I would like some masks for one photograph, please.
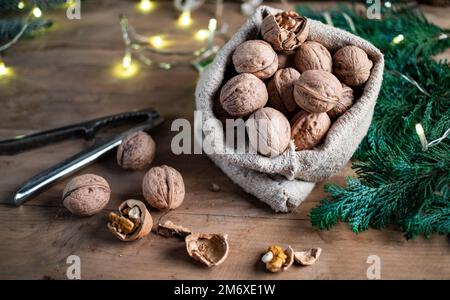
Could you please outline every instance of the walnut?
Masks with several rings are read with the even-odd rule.
[[[307,41],[300,46],[297,50],[295,54],[295,60],[294,58],[295,67],[302,73],[308,70],[321,70],[332,73],[332,58],[330,52],[321,44],[317,42],[313,41]]]
[[[332,109],[339,101],[342,95],[342,89],[341,84],[337,78],[331,73],[321,70],[310,70],[305,72],[301,75],[299,80],[296,81],[294,85],[294,98],[297,104],[303,109],[309,112],[314,113],[326,112]]]
[[[365,51],[360,48],[356,46],[345,46],[336,52],[333,57],[334,74],[344,83],[350,86],[358,86],[364,84],[368,80],[373,63],[368,57]]]
[[[329,117],[326,113],[309,113],[305,111],[301,111],[293,118],[292,123],[292,140],[293,138],[297,150],[303,150],[310,149],[318,145],[325,137],[331,125],[331,121]]]
[[[226,124],[226,120],[229,119],[234,119],[234,117],[224,110],[220,102],[220,99],[217,97],[214,101],[213,110],[215,117],[223,123],[221,124]]]
[[[140,131],[141,132],[136,132],[129,135],[124,139],[120,145],[117,150],[117,161],[120,166],[125,169],[136,170],[143,169],[151,164],[155,156],[155,150],[156,146],[154,141],[151,136],[144,132]]]
[[[264,262],[267,270],[274,273],[287,270],[293,264],[294,258],[294,253],[293,249],[289,246],[285,251],[279,245],[273,245],[268,248],[268,252],[262,257],[263,264]]]
[[[295,55],[292,51],[292,53],[277,53],[278,59],[278,70],[294,66],[294,61]]]
[[[239,73],[250,73],[261,79],[266,79],[272,76],[278,68],[278,57],[276,53],[269,44],[261,40],[248,40],[239,45],[235,50],[232,56],[232,60],[236,71]]]
[[[318,259],[323,249],[319,248],[312,248],[305,251],[295,252],[294,253],[294,258],[296,262],[304,266],[309,266],[315,264],[315,263]]]
[[[269,15],[264,18],[261,27],[261,32],[264,40],[270,43],[276,51],[292,51],[298,47],[307,39],[309,32],[309,22],[305,17],[298,15],[296,12],[291,11],[275,14],[277,15]]]
[[[202,233],[194,233],[187,236],[185,240],[188,254],[194,259],[202,263],[208,267],[216,266],[222,264],[226,259],[228,255],[229,249],[229,245],[227,239],[227,235]]]
[[[249,138],[250,145],[262,155],[274,157],[283,153],[288,146],[291,135],[291,131],[289,122],[285,116],[280,112],[270,107],[266,107],[258,110],[253,114],[249,118],[246,122],[246,128]]]
[[[102,177],[92,174],[85,174],[76,177],[69,181],[63,192],[63,205],[73,214],[81,216],[90,216],[95,214],[102,210],[106,206],[109,201],[111,191],[108,182]]]
[[[152,168],[144,175],[142,187],[144,197],[152,207],[160,210],[169,209],[174,209],[180,206],[184,200],[185,192],[185,187],[182,175],[175,169],[165,165]]]
[[[172,222],[168,220],[168,221],[158,225],[156,232],[160,235],[166,237],[170,237],[174,236],[179,237],[184,239],[186,237],[192,233],[192,230],[189,229],[179,225],[177,225]]]
[[[153,220],[144,203],[140,201],[131,199],[123,202],[118,209],[118,213],[111,212],[109,216],[109,221],[106,225],[112,234],[122,241],[131,241],[139,239],[149,234],[153,225]]]
[[[342,96],[339,102],[329,111],[327,113],[332,120],[335,120],[345,113],[347,110],[351,108],[354,102],[354,96],[353,89],[343,83],[342,84]]]
[[[268,105],[278,110],[286,115],[295,111],[298,107],[295,101],[293,96],[293,92],[294,82],[300,78],[300,73],[296,70],[292,68],[287,68],[278,70],[269,82],[267,87],[269,96],[269,100]]]
[[[243,73],[232,78],[222,87],[220,95],[220,102],[224,110],[232,116],[237,117],[242,117],[247,116],[266,105],[268,98],[268,93],[264,82],[251,74]]]

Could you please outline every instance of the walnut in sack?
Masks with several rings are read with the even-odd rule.
[[[186,237],[185,241],[188,254],[194,259],[200,262],[208,267],[216,266],[222,264],[226,259],[228,255],[229,249],[229,245],[227,239],[228,235],[201,233],[192,233]]]
[[[303,109],[312,113],[317,113],[326,112],[332,109],[339,101],[342,95],[342,86],[338,79],[331,73],[321,70],[310,70],[303,73],[294,85],[294,98],[297,104]]]
[[[236,71],[239,73],[250,73],[261,79],[266,79],[272,76],[278,68],[278,57],[276,53],[269,44],[261,40],[248,40],[239,45],[235,50],[232,56],[232,60]]]
[[[125,138],[119,146],[117,150],[117,161],[120,166],[125,169],[136,170],[144,169],[146,167],[151,164],[155,156],[156,145],[154,141],[151,136],[144,132],[140,131],[131,134]]]
[[[289,246],[285,251],[279,245],[273,245],[268,248],[268,252],[264,254],[261,260],[266,266],[267,270],[274,273],[287,270],[293,264],[294,258],[294,253],[293,249]]]
[[[244,73],[231,78],[222,88],[220,94],[220,102],[224,110],[232,116],[237,117],[244,117],[265,106],[268,100],[268,93],[264,82],[252,74]]]
[[[343,114],[349,109],[350,109],[354,102],[354,96],[353,89],[343,83],[342,84],[342,96],[339,102],[329,111],[327,113],[332,120],[336,120],[338,118]]]
[[[269,96],[269,100],[268,104],[272,107],[287,115],[288,114],[294,112],[298,107],[295,101],[293,96],[293,92],[294,82],[300,78],[300,73],[296,70],[292,68],[286,68],[278,70],[269,82],[267,88]]]
[[[276,51],[290,51],[294,50],[302,44],[307,39],[309,32],[309,22],[305,17],[298,15],[296,12],[291,11],[287,12],[282,12],[275,15],[269,15],[264,18],[261,27],[261,32],[264,40],[270,43]]]
[[[277,53],[278,59],[278,70],[294,66],[294,62],[295,54],[293,53]]]
[[[297,150],[303,150],[310,149],[318,145],[325,137],[331,125],[331,121],[327,113],[310,113],[305,111],[301,111],[293,118],[292,122],[292,126],[291,133]]]
[[[84,216],[90,216],[99,212],[106,206],[109,201],[111,191],[108,182],[103,177],[92,174],[85,174],[76,177],[69,181],[63,192],[63,204],[69,211],[75,215]]]
[[[307,41],[300,46],[296,51],[294,60],[296,68],[302,73],[308,70],[321,70],[332,73],[332,57],[329,51],[321,44],[317,42],[313,41]]]
[[[113,212],[109,213],[109,221],[107,225],[112,234],[122,241],[131,241],[139,239],[149,234],[153,225],[153,220],[144,203],[140,201],[131,199],[123,202],[118,209],[118,214]]]
[[[350,86],[358,86],[364,84],[368,80],[373,63],[368,57],[365,51],[360,48],[356,46],[345,46],[337,51],[334,55],[333,60],[334,72],[339,79],[344,83]]]
[[[185,192],[185,187],[182,175],[175,169],[165,165],[151,168],[144,176],[142,186],[144,197],[152,207],[160,210],[169,209],[174,209],[180,206],[184,200]]]
[[[284,152],[288,146],[291,136],[291,130],[289,122],[285,116],[281,112],[269,107],[265,107],[258,110],[253,114],[249,118],[246,122],[246,128],[251,146],[263,155],[272,157],[277,156]]]

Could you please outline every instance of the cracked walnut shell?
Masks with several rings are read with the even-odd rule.
[[[278,57],[276,53],[267,42],[260,40],[248,40],[239,45],[235,50],[232,56],[233,65],[238,73],[250,73],[263,80],[272,76],[278,70]]]
[[[149,170],[144,177],[142,187],[144,197],[152,207],[160,210],[169,209],[174,209],[180,206],[184,200],[185,192],[185,187],[182,175],[175,169],[165,165],[154,167]]]
[[[351,108],[354,102],[354,96],[353,89],[343,83],[342,84],[342,96],[339,102],[329,111],[327,113],[332,120],[335,120],[345,113],[345,112]]]
[[[313,41],[307,41],[300,46],[297,50],[295,54],[294,62],[297,69],[302,73],[309,70],[322,70],[330,73],[333,71],[332,66],[332,57],[329,51],[321,44],[317,42]]]
[[[305,17],[298,15],[296,12],[291,11],[287,12],[282,12],[275,15],[269,15],[264,18],[261,27],[261,32],[264,40],[270,43],[276,51],[290,51],[294,50],[302,44],[307,39],[309,32],[309,22]]]
[[[350,86],[358,86],[364,84],[368,80],[373,63],[368,57],[365,51],[360,48],[356,46],[345,46],[336,52],[333,57],[334,74],[344,83]]]
[[[154,141],[151,136],[144,132],[140,131],[131,134],[126,137],[119,146],[117,150],[117,161],[119,165],[124,169],[137,170],[143,169],[151,164],[155,156],[155,150],[156,146]]]
[[[216,266],[222,264],[226,259],[228,255],[229,249],[229,245],[227,239],[228,235],[201,233],[192,233],[186,237],[185,241],[188,254],[194,259],[202,263],[208,267]]]
[[[149,234],[153,225],[153,220],[144,203],[137,200],[130,199],[123,202],[118,209],[119,213],[118,214],[111,212],[109,216],[109,221],[107,225],[112,234],[122,241],[131,241],[139,239]]]
[[[267,156],[274,157],[279,155],[285,151],[289,144],[291,133],[290,125],[288,119],[279,111],[269,107],[265,107],[258,110],[253,114],[249,118],[246,122],[246,129],[249,139],[250,145],[262,155]]]
[[[268,248],[268,252],[264,255],[262,259],[266,266],[267,270],[274,273],[277,272],[284,271],[291,267],[294,261],[294,253],[293,249],[289,246],[284,250],[279,245],[273,245]]]
[[[233,117],[244,117],[265,106],[268,100],[268,93],[264,82],[252,74],[244,73],[231,78],[222,88],[220,94],[220,102],[224,110]]]
[[[106,206],[109,201],[111,191],[108,182],[103,177],[92,174],[85,174],[75,177],[69,181],[63,192],[63,204],[72,214],[80,216],[90,216],[95,214],[102,210]]]
[[[319,257],[323,249],[319,248],[311,248],[305,251],[294,252],[294,258],[296,262],[304,266],[309,266],[315,264]]]
[[[292,126],[291,133],[297,150],[305,150],[310,149],[316,146],[322,142],[326,135],[331,125],[331,121],[327,113],[309,113],[305,111],[301,111],[293,118],[292,122]]]
[[[294,82],[300,78],[300,73],[296,70],[292,68],[287,68],[278,70],[269,82],[267,86],[269,97],[268,105],[278,110],[286,115],[295,111],[298,107],[294,99],[293,94]]]
[[[326,112],[332,109],[339,101],[342,96],[342,86],[338,79],[331,73],[321,70],[309,70],[301,74],[300,78],[294,84],[294,98],[297,104],[303,109],[312,113],[317,113]]]

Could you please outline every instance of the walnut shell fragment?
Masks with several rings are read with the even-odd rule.
[[[182,238],[184,238],[191,234],[192,232],[193,231],[188,228],[186,228],[182,226],[174,224],[172,221],[168,220],[162,224],[158,224],[157,231],[156,229],[157,234],[158,234],[165,237],[170,237],[174,236]]]
[[[185,241],[188,254],[194,259],[200,262],[208,267],[216,266],[222,264],[226,259],[228,255],[229,249],[229,245],[227,239],[228,235],[201,233],[194,233],[186,237]]]
[[[304,266],[309,266],[315,264],[315,263],[318,259],[323,249],[319,248],[311,248],[305,251],[294,252],[294,257],[296,262]]]
[[[122,241],[131,241],[139,239],[149,234],[153,225],[153,220],[144,203],[137,200],[130,199],[123,202],[118,209],[118,214],[111,212],[109,216],[109,221],[107,225],[112,234]]]
[[[276,51],[292,51],[298,47],[307,39],[309,32],[309,23],[307,19],[293,11],[283,12],[274,15],[269,15],[264,18],[261,27],[261,32],[264,40],[270,43]]]
[[[294,261],[294,252],[290,245],[287,249],[283,250],[281,246],[273,245],[268,248],[268,252],[263,256],[262,260],[266,265],[266,269],[271,272],[275,273],[276,272],[284,271],[291,267]]]

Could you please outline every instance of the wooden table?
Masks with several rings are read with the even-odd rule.
[[[81,172],[94,173],[106,177],[112,188],[112,198],[106,209],[95,216],[84,218],[72,216],[61,204],[61,192],[67,180],[52,187],[22,207],[18,208],[5,204],[10,201],[15,190],[32,175],[87,147],[91,143],[81,140],[71,140],[14,156],[0,156],[0,274],[0,279],[65,279],[68,265],[65,261],[69,255],[78,255],[81,260],[81,279],[356,279],[366,279],[368,255],[378,255],[381,260],[381,279],[413,279],[450,278],[450,263],[449,240],[444,236],[433,236],[428,240],[420,238],[408,242],[397,228],[391,227],[381,231],[372,229],[356,236],[346,224],[339,224],[329,231],[320,231],[312,227],[308,217],[309,212],[325,195],[322,184],[318,184],[311,195],[295,212],[288,214],[277,214],[235,185],[204,155],[173,155],[170,150],[171,139],[176,133],[170,131],[171,121],[176,118],[193,119],[194,91],[198,74],[192,67],[184,66],[168,71],[144,68],[133,78],[126,80],[114,78],[111,67],[121,59],[123,48],[117,17],[123,11],[139,31],[154,34],[173,30],[176,16],[170,4],[161,5],[149,15],[142,15],[127,1],[90,1],[82,9],[82,20],[66,20],[64,10],[50,14],[57,24],[48,33],[38,38],[20,41],[9,53],[7,61],[14,69],[15,77],[0,80],[0,139],[138,108],[156,106],[167,120],[163,126],[152,133],[157,143],[157,158],[153,165],[166,164],[176,167],[184,176],[187,193],[182,206],[166,215],[150,210],[156,221],[161,217],[192,228],[197,231],[228,233],[231,247],[227,261],[219,267],[206,269],[188,257],[183,242],[151,234],[142,240],[131,243],[122,243],[110,234],[106,226],[108,212],[116,208],[121,201],[131,198],[141,199],[141,182],[144,172],[127,172],[120,169],[115,162],[115,154],[109,155]],[[278,274],[267,274],[259,260],[261,253],[272,243],[291,245],[296,249],[308,247],[323,247],[323,254],[315,266],[303,268],[295,266],[288,271]],[[232,33],[244,21],[237,4],[227,4],[225,18]],[[447,17],[450,9],[425,7],[426,12],[434,21],[450,27]],[[207,26],[207,21],[213,10],[213,6],[207,6],[194,13],[196,29]],[[345,177],[353,174],[348,165],[340,174],[327,182],[343,184]],[[221,186],[221,192],[214,192],[210,189],[212,182]]]

